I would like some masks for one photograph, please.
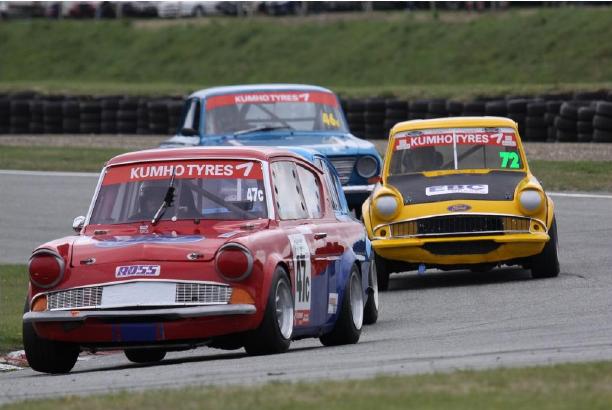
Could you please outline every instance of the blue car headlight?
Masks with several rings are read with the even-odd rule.
[[[363,156],[358,159],[355,166],[357,171],[358,175],[364,178],[368,178],[372,177],[376,175],[378,170],[378,162],[374,157],[370,156]]]

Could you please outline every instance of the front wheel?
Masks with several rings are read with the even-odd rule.
[[[74,366],[77,360],[80,350],[79,345],[63,342],[44,339],[39,337],[36,333],[32,324],[23,322],[23,341],[25,353],[30,367],[35,371],[54,374],[69,373]]]
[[[269,294],[267,303],[262,322],[258,328],[248,334],[244,347],[246,351],[249,355],[259,355],[281,353],[287,351],[289,347],[293,330],[294,310],[294,306],[290,283],[287,274],[283,268],[277,267],[274,273]]]
[[[140,349],[126,349],[124,352],[129,361],[136,363],[152,363],[162,361],[166,354],[166,351],[161,349],[152,349],[142,348]]]
[[[373,259],[370,264],[369,279],[370,287],[369,285],[368,294],[364,310],[364,324],[368,325],[376,323],[378,318],[379,308],[378,282],[376,265]]]
[[[553,216],[552,224],[549,233],[550,239],[545,245],[541,253],[532,257],[531,266],[531,277],[536,279],[557,277],[559,275],[560,269],[558,258],[558,242],[556,220]]]
[[[379,291],[388,291],[390,273],[389,264],[388,260],[374,253],[374,260],[377,277],[378,287]]]
[[[348,278],[342,299],[341,309],[331,332],[323,335],[320,338],[321,343],[326,346],[332,346],[357,343],[360,337],[364,316],[363,290],[361,280],[356,266],[353,266]]]

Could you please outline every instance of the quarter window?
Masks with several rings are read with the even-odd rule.
[[[275,202],[281,219],[287,220],[308,218],[309,214],[307,206],[304,199],[304,195],[300,184],[296,165],[293,162],[283,161],[271,163],[271,169],[273,180],[273,187],[275,194]]]
[[[316,176],[310,171],[301,166],[297,166],[300,183],[303,190],[303,194],[306,199],[306,204],[308,212],[310,218],[322,218],[321,199],[321,190]]]

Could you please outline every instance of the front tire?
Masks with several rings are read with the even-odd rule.
[[[390,272],[389,261],[386,259],[380,256],[375,253],[374,256],[374,260],[377,277],[378,287],[379,291],[388,291]]]
[[[282,267],[277,267],[274,273],[263,319],[259,327],[255,330],[250,332],[244,345],[246,352],[250,355],[260,355],[280,353],[286,352],[289,348],[293,331],[294,311],[294,305],[291,287],[287,274]]]
[[[353,266],[348,278],[343,297],[341,308],[334,327],[331,332],[323,335],[320,338],[321,343],[326,346],[333,346],[357,343],[360,337],[364,316],[363,290],[360,276],[356,266]]]
[[[370,264],[369,279],[370,284],[370,288],[368,292],[366,303],[364,309],[364,316],[363,323],[367,325],[373,324],[377,322],[379,310],[379,305],[378,282],[376,265],[373,259]]]
[[[128,360],[134,363],[153,363],[161,361],[166,356],[166,351],[161,349],[151,349],[143,348],[141,349],[125,349],[124,353]]]
[[[545,245],[541,253],[532,257],[531,266],[531,276],[535,279],[557,277],[560,271],[560,267],[558,259],[558,243],[556,219],[554,216],[552,222],[549,232],[550,239]]]
[[[67,373],[71,371],[77,360],[80,350],[79,346],[75,344],[44,339],[39,337],[36,333],[32,324],[23,322],[23,341],[25,353],[30,367],[34,370],[40,372],[55,374]]]

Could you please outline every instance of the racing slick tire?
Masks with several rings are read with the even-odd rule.
[[[166,354],[166,351],[161,349],[153,349],[142,348],[138,349],[127,349],[123,351],[128,360],[134,363],[150,363],[162,361]]]
[[[379,306],[378,283],[377,273],[376,269],[376,265],[373,260],[370,264],[369,279],[370,287],[367,293],[367,297],[364,309],[364,314],[363,323],[367,325],[376,323],[378,318]]]
[[[531,276],[535,279],[556,277],[559,275],[560,269],[558,258],[558,244],[556,220],[553,216],[551,228],[549,232],[550,239],[545,245],[541,253],[532,257],[531,266]]]
[[[388,291],[390,273],[389,268],[389,261],[375,253],[374,258],[375,268],[377,276],[377,284],[380,291]]]
[[[319,339],[324,346],[333,346],[357,343],[360,337],[364,319],[364,310],[363,291],[361,279],[357,268],[353,265],[347,281],[339,314],[332,330],[328,333],[321,335]]]
[[[74,367],[80,352],[79,346],[74,344],[40,338],[36,333],[32,324],[24,322],[22,329],[24,350],[30,367],[34,370],[39,372],[55,374],[68,373]],[[27,312],[27,303],[24,312]]]
[[[294,309],[294,305],[291,287],[286,271],[279,265],[274,273],[263,318],[259,327],[248,334],[244,345],[244,347],[248,355],[260,355],[280,353],[286,352],[289,348],[293,331]]]

